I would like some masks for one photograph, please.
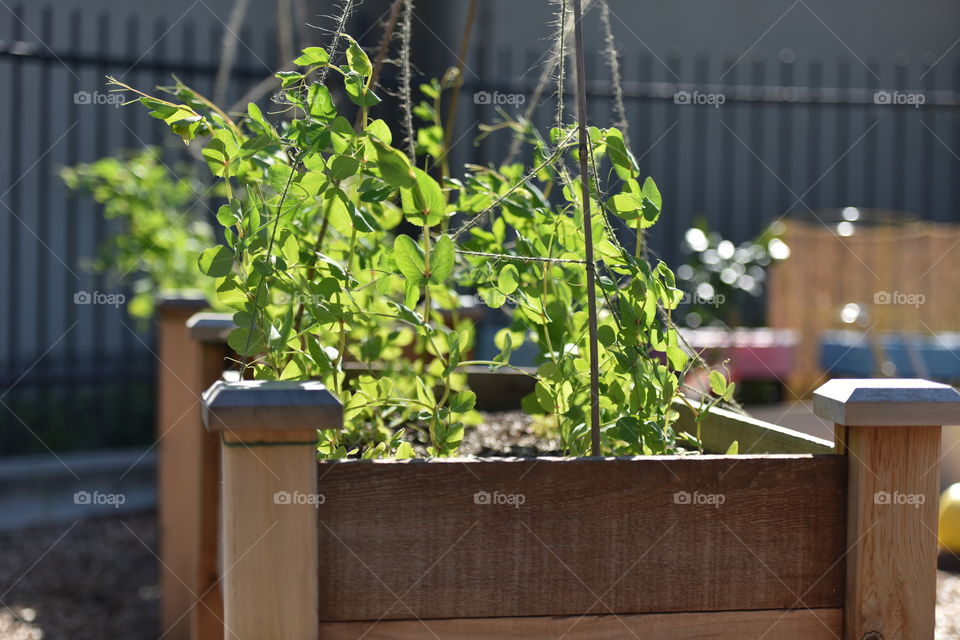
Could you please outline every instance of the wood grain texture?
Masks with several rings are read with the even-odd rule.
[[[458,460],[422,462],[344,462],[319,464],[319,488],[326,500],[319,508],[320,616],[322,621],[679,612],[842,606],[846,503],[846,459],[839,456],[699,456],[625,459]],[[523,496],[522,504],[496,503],[513,494]],[[713,495],[723,496],[719,507],[703,503]]]
[[[200,528],[201,512],[197,492],[201,463],[200,441],[203,435],[199,394],[212,380],[203,381],[199,347],[189,339],[185,322],[196,310],[195,306],[171,303],[158,306],[158,405],[157,418],[159,547],[162,560],[160,581],[161,591],[161,622],[171,640],[188,640],[191,632],[191,613],[196,600],[195,578],[198,564],[198,533]]]
[[[940,427],[846,426],[849,460],[849,506],[846,602],[846,640],[861,640],[868,632],[879,632],[882,638],[929,639],[934,638],[936,593],[938,482],[937,464],[940,448]]]
[[[316,495],[316,468],[314,446],[240,447],[221,448],[223,477],[223,582],[226,635],[220,637],[280,640],[304,640],[318,637],[317,597],[317,509],[311,502],[277,499],[278,492],[294,495]]]
[[[555,640],[562,638],[569,640],[710,640],[756,640],[762,638],[774,638],[778,640],[836,640],[842,633],[843,611],[840,607],[827,609],[739,611],[699,613],[550,617],[452,619],[446,620],[321,623],[319,639],[324,640],[437,640]]]
[[[827,454],[836,453],[834,444],[826,440],[719,408],[713,408],[703,420],[701,427],[701,434],[704,450],[713,453],[725,453],[734,441],[739,442],[739,452],[745,454]],[[677,400],[672,407],[681,414],[675,425],[675,430],[696,434],[696,426],[693,411],[681,400]]]
[[[199,484],[195,489],[200,511],[198,527],[194,590],[199,601],[192,613],[191,632],[193,640],[223,637],[223,596],[220,583],[220,473],[220,443],[218,434],[206,431],[199,423],[193,426],[199,431],[200,457]],[[227,352],[225,344],[204,343],[199,345],[201,357],[201,386],[198,393],[221,377]],[[182,500],[190,499],[185,495]]]

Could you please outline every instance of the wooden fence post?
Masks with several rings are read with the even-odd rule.
[[[324,498],[317,493],[316,430],[342,427],[342,408],[338,400],[317,382],[218,381],[204,395],[204,422],[207,428],[221,435],[223,581],[225,638],[269,638],[273,640],[301,640],[318,637],[318,623],[317,508]]]
[[[197,561],[195,538],[200,514],[195,504],[187,498],[194,490],[192,470],[200,467],[200,449],[193,445],[199,438],[197,426],[201,418],[199,395],[213,380],[202,380],[200,353],[189,337],[186,321],[191,315],[208,306],[204,298],[197,297],[166,297],[157,301],[157,417],[159,550],[162,560],[160,581],[161,589],[161,624],[168,640],[188,640],[190,636],[190,613],[195,603],[195,590],[192,581]]]
[[[190,422],[193,445],[199,450],[199,463],[190,499],[196,503],[200,513],[196,524],[193,576],[191,586],[197,598],[190,616],[190,636],[192,640],[204,640],[223,637],[223,597],[219,582],[221,573],[219,540],[220,484],[220,439],[217,434],[197,429],[198,422]],[[229,350],[226,344],[227,336],[235,326],[231,314],[201,312],[193,315],[185,322],[190,337],[199,353],[202,386],[197,389],[198,396],[223,375]]]
[[[832,379],[814,393],[814,413],[834,422],[848,459],[848,507],[845,616],[845,640],[933,639],[935,624],[938,496],[941,425],[960,423],[960,393],[945,384],[913,379]]]

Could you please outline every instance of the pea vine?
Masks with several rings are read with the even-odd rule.
[[[460,179],[450,175],[440,102],[456,78],[422,84],[413,158],[396,146],[389,125],[371,114],[380,101],[372,81],[374,66],[355,40],[344,34],[345,64],[335,65],[322,47],[304,48],[294,70],[277,73],[288,110],[281,119],[268,118],[251,102],[244,113],[231,115],[183,83],[165,89],[163,97],[148,95],[111,78],[112,85],[137,94],[139,102],[187,143],[202,145],[202,156],[226,198],[216,215],[225,241],[202,251],[198,267],[213,280],[219,302],[233,311],[236,328],[228,338],[245,376],[266,380],[320,379],[344,402],[345,430],[320,433],[320,456],[413,457],[420,441],[429,456],[456,456],[465,428],[480,421],[464,370],[473,365],[513,369],[535,378],[535,391],[523,401],[524,411],[551,420],[566,454],[587,456],[591,451],[590,334],[596,335],[600,451],[613,455],[662,454],[699,446],[698,436],[674,431],[681,381],[690,361],[669,318],[683,296],[665,263],[649,264],[642,250],[644,232],[659,220],[664,203],[653,179],[644,178],[619,129],[588,127],[578,143],[578,124],[559,123],[545,136],[523,118],[505,119],[496,126],[511,129],[527,150],[528,161],[485,167],[466,165]],[[512,322],[495,336],[499,354],[490,362],[471,358],[476,338],[473,322],[459,315],[459,291],[476,291],[486,306],[506,311]],[[534,344],[540,365],[534,372],[515,367],[510,356],[525,343]],[[715,396],[693,407],[698,415],[734,390],[716,371],[710,378]],[[618,218],[636,234],[636,247],[623,247],[610,219]],[[581,160],[589,169],[574,176],[566,163]],[[588,295],[589,277],[595,277],[596,296]],[[336,95],[344,95],[352,105],[337,105]]]

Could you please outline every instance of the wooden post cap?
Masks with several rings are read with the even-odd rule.
[[[188,319],[186,324],[191,338],[197,342],[213,344],[226,344],[229,333],[236,327],[231,314],[226,313],[200,312],[193,315]]]
[[[960,393],[948,385],[921,379],[832,379],[814,391],[814,413],[822,418],[844,426],[898,426],[921,425],[927,426],[960,424]]]
[[[341,402],[319,382],[269,381],[248,380],[229,382],[220,380],[214,383],[203,395],[203,421],[207,430],[225,432],[239,440],[249,441],[245,434],[256,434],[256,440],[284,440],[281,434],[313,433],[318,429],[338,429],[343,426]]]

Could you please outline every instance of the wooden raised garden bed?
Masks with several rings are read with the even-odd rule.
[[[941,424],[957,419],[960,395],[948,386],[916,380],[833,380],[816,393],[816,412],[837,424],[839,451],[822,455],[830,444],[774,428],[769,437],[791,449],[807,442],[814,453],[591,459],[521,459],[316,462],[315,428],[339,429],[342,416],[335,398],[316,383],[217,382],[204,396],[204,423],[222,438],[222,552],[225,637],[264,638],[785,638],[933,638],[935,598],[937,464]],[[716,424],[736,425],[743,450],[763,450],[763,423],[726,418]]]

